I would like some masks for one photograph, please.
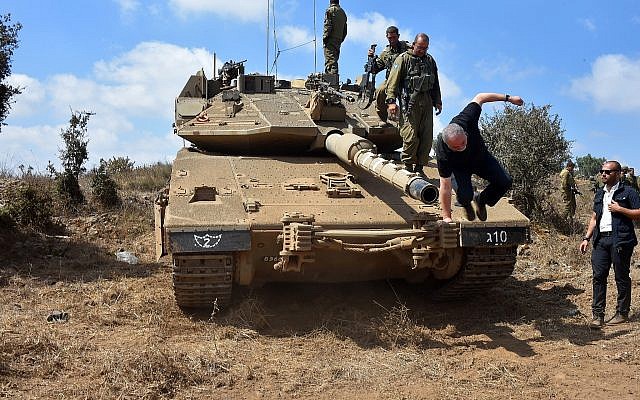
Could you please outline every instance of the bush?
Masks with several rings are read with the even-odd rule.
[[[6,205],[0,213],[0,223],[8,223],[9,227],[14,221],[17,226],[27,226],[39,230],[45,230],[49,228],[53,225],[52,219],[52,199],[48,192],[42,190],[37,186],[30,184],[18,186],[17,190],[10,194]]]
[[[114,175],[129,172],[133,170],[135,162],[130,160],[128,157],[115,157],[115,156],[105,162],[106,170],[107,174]]]
[[[101,159],[99,167],[93,171],[93,175],[91,179],[91,186],[93,194],[93,198],[98,201],[99,204],[105,207],[113,207],[120,204],[120,200],[117,189],[117,185],[108,171],[108,163]]]
[[[560,172],[564,161],[570,158],[570,142],[565,139],[562,127],[562,120],[556,115],[550,115],[550,105],[539,107],[533,105],[526,107],[516,107],[508,105],[501,111],[497,111],[493,116],[481,118],[480,124],[488,148],[503,165],[513,178],[512,196],[517,207],[528,217],[543,217],[544,209],[542,201],[546,195],[544,191],[550,184],[550,177]]]

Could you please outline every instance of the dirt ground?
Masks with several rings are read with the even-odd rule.
[[[521,247],[515,274],[485,296],[465,303],[437,304],[427,302],[422,287],[394,281],[332,285],[271,285],[238,293],[231,310],[221,315],[186,315],[175,306],[171,285],[171,268],[167,261],[154,263],[151,202],[146,197],[116,212],[60,219],[68,231],[62,235],[0,236],[0,397],[15,399],[119,398],[236,399],[308,398],[321,399],[635,399],[640,398],[640,269],[635,256],[632,266],[633,292],[631,322],[597,331],[590,330],[591,277],[589,255],[579,256],[577,247],[583,231],[567,236],[535,226],[532,244]],[[119,249],[133,251],[141,260],[135,266],[116,261],[114,253]],[[611,277],[607,311],[610,316],[615,308],[615,285]],[[58,322],[46,321],[54,310],[66,312],[69,320]],[[580,218],[587,220],[589,197],[579,199]]]

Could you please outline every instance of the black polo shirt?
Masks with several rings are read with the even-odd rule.
[[[445,144],[441,132],[438,136],[435,149],[439,175],[444,178],[450,178],[455,169],[466,169],[471,172],[472,165],[478,161],[482,161],[487,153],[486,145],[480,133],[479,126],[479,120],[482,109],[478,103],[471,102],[455,117],[450,121],[461,126],[467,134],[467,146],[465,150],[461,152],[457,152],[452,150]]]

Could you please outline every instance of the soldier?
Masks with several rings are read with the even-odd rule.
[[[396,58],[391,69],[387,82],[386,92],[388,112],[391,118],[396,118],[399,112],[398,98],[402,108],[399,118],[400,134],[403,140],[403,146],[401,158],[407,170],[413,172],[422,173],[424,165],[428,163],[433,140],[433,108],[437,109],[436,116],[442,111],[442,102],[436,62],[427,52],[429,45],[429,38],[424,32],[415,36],[413,47]]]
[[[323,37],[323,44],[325,60],[325,73],[330,74],[338,74],[338,61],[340,53],[340,47],[347,34],[347,17],[344,11],[339,4],[339,0],[330,0],[325,15]]]
[[[576,188],[575,180],[573,174],[575,165],[570,159],[567,163],[565,168],[560,172],[561,187],[564,205],[564,211],[563,213],[564,217],[572,221],[576,210],[576,200],[575,196],[578,192]]]
[[[389,26],[386,30],[386,36],[389,43],[376,60],[373,72],[374,74],[386,69],[385,81],[377,88],[375,93],[376,105],[376,111],[382,121],[386,121],[388,117],[386,101],[386,92],[387,81],[394,61],[399,55],[409,50],[411,44],[407,41],[400,41],[399,38],[400,35],[397,26]],[[369,48],[368,55],[370,57],[374,55],[374,50]]]
[[[626,178],[627,183],[633,188],[637,191],[640,191],[640,186],[639,188],[637,177],[635,177],[635,172],[633,167],[628,167],[628,172]]]

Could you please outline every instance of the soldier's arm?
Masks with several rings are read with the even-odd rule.
[[[343,43],[347,35],[347,20],[345,16],[344,28],[342,36],[342,41]]]
[[[323,41],[327,39],[330,35],[332,31],[333,22],[333,18],[332,13],[328,9],[325,14],[324,23],[323,37]]]
[[[436,106],[440,105],[439,110],[443,109],[442,108],[442,104],[441,89],[440,90],[438,71],[436,62],[433,59],[435,75],[435,80],[434,85],[431,92],[432,101],[435,106]]]
[[[501,101],[508,101],[509,103],[520,106],[524,104],[523,99],[519,96],[509,96],[507,100],[507,95],[503,93],[479,93],[471,100],[481,106],[485,103],[490,102]]]
[[[386,93],[387,99],[393,99],[397,100],[399,89],[400,78],[402,75],[403,65],[402,60],[403,56],[398,56],[395,60],[392,66],[387,82]]]

